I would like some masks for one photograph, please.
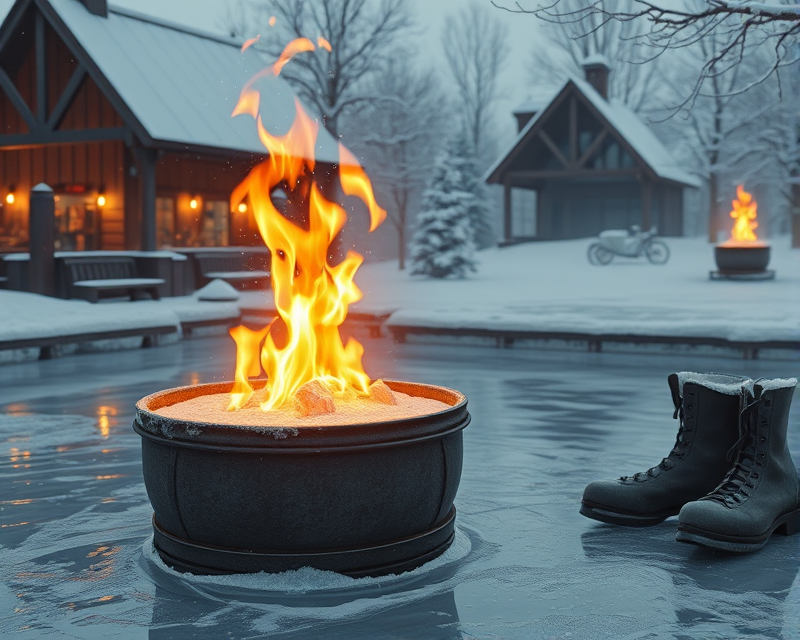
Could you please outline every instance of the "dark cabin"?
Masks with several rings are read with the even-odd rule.
[[[43,181],[56,191],[56,249],[61,250],[151,250],[166,247],[261,245],[248,203],[228,204],[231,191],[265,155],[251,117],[230,117],[243,85],[266,65],[255,50],[240,51],[240,43],[106,5],[106,0],[16,0],[0,29],[0,252],[28,251],[28,198],[31,187]],[[268,130],[286,131],[294,118],[294,95],[282,78],[270,78],[270,92],[262,92],[261,115]],[[334,151],[318,153],[316,160],[338,162],[335,142],[321,127],[317,145]]]
[[[607,100],[610,68],[604,56],[592,56],[584,61],[586,80],[571,78],[542,106],[524,108],[515,113],[519,127],[518,137],[487,173],[487,182],[504,186],[504,244],[535,240],[565,239],[596,236],[601,230],[616,228],[626,229],[635,224],[647,229],[656,226],[660,235],[679,236],[683,234],[683,190],[687,187],[699,187],[699,182],[679,167],[664,146],[647,126],[630,109]]]

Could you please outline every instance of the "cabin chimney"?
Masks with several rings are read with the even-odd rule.
[[[513,114],[516,119],[518,123],[518,132],[521,132],[532,118],[536,115],[537,111],[526,110],[524,111],[517,111]]]
[[[80,0],[87,10],[94,15],[100,16],[106,18],[108,17],[108,5],[107,0]]]
[[[601,54],[593,54],[584,59],[582,64],[585,74],[586,81],[606,100],[608,100],[608,81],[611,70],[609,62],[607,58]]]

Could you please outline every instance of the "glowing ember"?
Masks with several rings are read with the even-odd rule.
[[[158,415],[201,423],[250,427],[283,428],[296,428],[377,423],[425,416],[444,411],[452,406],[442,401],[395,392],[393,396],[395,404],[359,400],[351,401],[340,398],[335,399],[336,410],[332,413],[299,413],[294,406],[289,405],[267,412],[262,411],[255,400],[262,391],[256,391],[256,395],[247,405],[233,413],[226,410],[229,400],[229,394],[217,394],[203,395],[155,410]]]
[[[762,246],[757,237],[754,231],[758,226],[757,217],[757,204],[752,195],[744,190],[743,185],[737,185],[737,199],[732,202],[733,209],[730,213],[730,217],[734,219],[734,224],[731,234],[731,239],[722,244],[724,246]]]
[[[298,39],[290,43],[272,68],[260,73],[244,87],[232,115],[249,114],[256,120],[258,134],[270,157],[255,167],[231,195],[231,208],[235,208],[248,197],[260,233],[272,256],[272,285],[278,318],[259,332],[240,326],[230,332],[237,346],[235,383],[230,398],[229,410],[242,409],[254,395],[250,378],[258,377],[263,369],[268,381],[264,396],[258,395],[262,411],[277,410],[289,402],[296,403],[298,392],[306,385],[299,397],[307,399],[307,407],[297,407],[301,414],[315,413],[334,406],[323,397],[327,394],[348,401],[372,396],[371,383],[361,364],[363,346],[352,338],[344,345],[338,329],[346,318],[349,305],[361,299],[362,294],[352,279],[364,258],[351,250],[342,262],[334,266],[328,263],[330,246],[346,222],[346,214],[339,205],[326,199],[314,174],[315,164],[314,155],[319,125],[307,115],[297,100],[295,121],[287,134],[274,136],[265,129],[259,112],[260,94],[254,87],[255,80],[269,74],[278,75],[283,66],[297,53],[315,49],[309,39]],[[342,192],[361,199],[370,210],[371,232],[385,219],[386,213],[376,202],[369,178],[349,151],[339,143],[339,173]],[[308,195],[307,229],[302,228],[282,215],[273,205],[270,195],[277,187]],[[285,339],[275,340],[272,328],[281,324],[285,326]]]

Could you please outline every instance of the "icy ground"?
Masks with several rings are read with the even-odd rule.
[[[800,639],[800,537],[776,537],[759,553],[733,557],[674,542],[675,519],[649,529],[625,529],[595,523],[577,514],[581,491],[588,481],[646,469],[667,454],[677,432],[665,376],[676,370],[715,370],[759,376],[797,375],[797,363],[604,354],[535,352],[392,344],[387,340],[364,340],[370,374],[449,385],[467,394],[473,422],[465,431],[464,472],[457,500],[459,537],[447,555],[407,576],[361,581],[310,570],[281,575],[194,579],[171,574],[154,561],[150,547],[150,508],[142,481],[139,437],[131,429],[134,401],[157,389],[229,377],[233,364],[232,342],[222,337],[187,341],[161,348],[17,364],[0,369],[0,638],[187,638],[496,639],[625,640],[765,638]],[[795,461],[800,463],[800,397],[796,397],[790,421],[790,441]]]
[[[464,280],[428,280],[398,271],[396,261],[363,265],[356,278],[366,297],[353,308],[362,311],[395,311],[389,323],[414,326],[487,328],[494,329],[712,337],[747,341],[800,340],[800,250],[791,250],[788,236],[773,240],[771,266],[777,273],[775,281],[759,282],[710,281],[709,272],[715,269],[712,245],[700,238],[665,238],[672,255],[667,265],[653,266],[644,259],[615,258],[609,266],[590,266],[585,252],[592,239],[533,243],[478,252],[479,273]]]

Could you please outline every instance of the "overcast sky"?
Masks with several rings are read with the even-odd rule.
[[[511,53],[501,77],[502,99],[497,105],[498,123],[504,125],[504,135],[509,138],[514,131],[511,111],[522,102],[528,92],[526,66],[537,30],[539,21],[532,16],[508,13],[499,9],[494,9],[499,18],[508,26],[510,34],[509,41]],[[225,34],[224,24],[229,0],[114,0],[111,4],[203,30]],[[417,19],[422,31],[420,46],[422,59],[429,59],[433,65],[445,65],[439,36],[446,17],[457,12],[468,0],[408,0],[415,4]],[[0,10],[4,16],[13,4],[13,0],[0,0]],[[497,4],[514,7],[514,0],[496,0]],[[534,0],[523,0],[523,6],[535,4]],[[490,5],[491,0],[473,0]]]

